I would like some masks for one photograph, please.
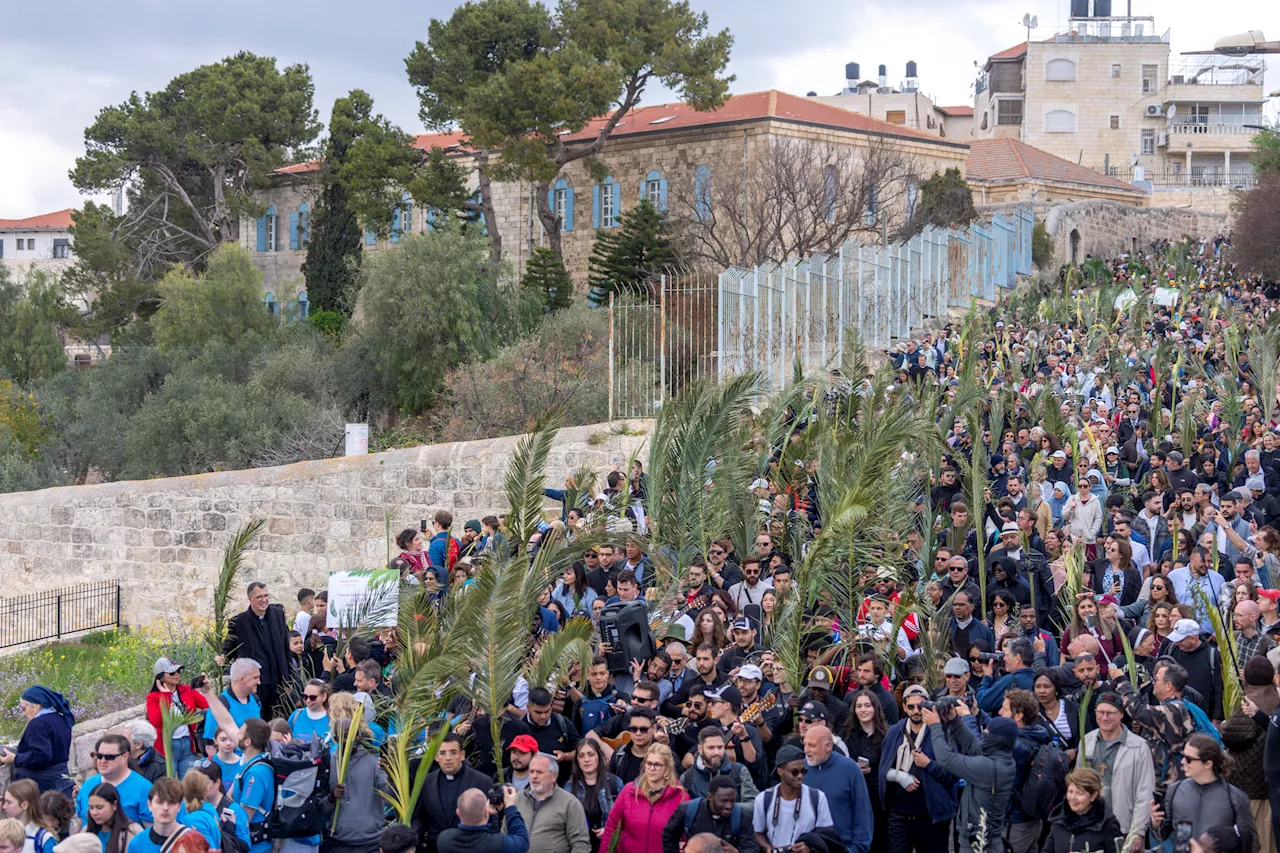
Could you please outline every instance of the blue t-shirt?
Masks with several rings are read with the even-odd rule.
[[[262,718],[261,706],[257,696],[251,694],[246,702],[240,702],[228,688],[221,695],[227,702],[229,712],[236,726],[243,726],[246,720],[253,718]],[[212,713],[206,713],[203,734],[204,739],[210,743],[214,742],[218,726],[216,719]]]
[[[274,803],[274,777],[269,764],[265,758],[244,769],[231,790],[231,797],[245,809],[249,817],[250,825],[265,821]],[[265,853],[271,849],[273,842],[269,839],[250,846],[250,853]],[[256,809],[256,813],[249,810]]]
[[[131,771],[120,783],[115,785],[123,810],[130,820],[144,826],[150,826],[154,821],[148,805],[148,799],[152,784],[141,774]],[[88,822],[88,800],[92,793],[103,780],[100,773],[89,778],[81,787],[76,799],[76,812],[82,823]]]
[[[188,811],[184,802],[179,809],[178,822],[182,825],[197,830],[208,842],[211,850],[221,850],[222,844],[221,829],[218,816],[212,805],[203,802],[200,808],[193,812]]]
[[[313,740],[319,740],[323,742],[329,732],[329,719],[327,714],[317,719],[312,719],[305,709],[298,709],[291,714],[288,721],[293,733],[293,738],[309,743]]]
[[[238,760],[234,763],[228,762],[221,758],[220,754],[216,753],[210,760],[221,769],[224,790],[230,790],[230,786],[240,774],[243,769],[243,760],[237,755]]]
[[[163,846],[168,840],[168,836],[161,836],[153,829],[147,829],[133,838],[127,848],[127,853],[159,853]],[[179,832],[184,831],[185,827],[180,826],[175,830]]]

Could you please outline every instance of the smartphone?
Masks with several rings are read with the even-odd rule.
[[[424,518],[420,522],[420,532],[426,533],[428,529],[427,526],[427,522]]]
[[[1187,821],[1180,821],[1176,824],[1173,842],[1173,849],[1174,853],[1190,853],[1192,836],[1192,823]]]
[[[856,757],[856,761],[861,767],[865,767],[869,765],[869,761],[867,758],[860,756]]]
[[[1085,623],[1088,628],[1092,629],[1098,627],[1098,620],[1096,615],[1090,615],[1085,618]]]

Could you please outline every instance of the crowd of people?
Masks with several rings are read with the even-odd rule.
[[[805,577],[806,553],[790,529],[823,525],[816,460],[798,478],[778,475],[779,449],[749,489],[759,509],[752,536],[717,535],[665,591],[671,561],[644,537],[649,481],[642,464],[609,473],[603,491],[547,490],[561,508],[528,543],[512,543],[503,516],[466,521],[456,539],[450,511],[400,535],[392,569],[438,598],[466,595],[487,555],[537,549],[540,539],[603,530],[541,595],[531,630],[544,635],[590,619],[595,656],[538,684],[520,677],[504,708],[452,704],[447,724],[416,749],[435,763],[417,791],[409,824],[391,820],[387,753],[396,737],[397,632],[345,638],[329,624],[327,592],[300,589],[292,619],[261,582],[248,585],[246,610],[231,621],[224,656],[226,689],[164,657],[156,662],[146,718],[97,740],[94,775],[72,788],[66,761],[73,718],[62,697],[38,686],[22,696],[28,727],[16,749],[1,756],[15,777],[4,795],[0,853],[265,853],[273,847],[334,853],[498,851],[505,853],[940,853],[1128,853],[1147,848],[1218,853],[1274,852],[1280,832],[1280,408],[1244,349],[1251,337],[1269,334],[1269,286],[1237,277],[1225,238],[1158,245],[1093,265],[1092,276],[1134,286],[1138,300],[1091,312],[1060,319],[1011,312],[904,343],[890,353],[900,399],[937,400],[943,454],[914,502],[902,552],[866,568],[856,612],[842,612],[819,590],[804,614],[802,671],[784,666],[782,611]],[[307,831],[291,833],[277,758],[303,755],[328,766]],[[792,434],[819,427],[824,399],[833,406],[864,387],[841,376],[786,416]],[[630,656],[606,627],[619,612],[644,607],[646,649]],[[947,413],[975,359],[983,396],[977,421]],[[1181,291],[1175,300],[1152,300],[1155,286]]]

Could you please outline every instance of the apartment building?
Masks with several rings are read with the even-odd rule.
[[[1152,191],[1201,187],[1243,187],[1252,183],[1252,171],[1244,156],[1263,113],[1265,63],[1256,58],[1188,57],[1186,61],[1170,60],[1170,31],[1158,32],[1153,17],[1073,14],[1068,31],[1041,41],[1027,41],[989,57],[976,83],[974,139],[1014,138],[1076,164],[1127,180],[1146,181]],[[1095,0],[1094,11],[1109,11],[1110,2]],[[1088,12],[1088,2],[1073,3],[1076,12]]]
[[[971,137],[974,109],[969,105],[938,106],[932,97],[921,91],[917,63],[909,60],[905,65],[905,78],[895,86],[890,84],[886,65],[880,65],[877,79],[862,79],[860,63],[848,62],[845,67],[845,86],[837,94],[824,96],[811,91],[806,95],[809,99],[892,124],[909,128],[956,141],[967,142]]]
[[[0,219],[0,260],[13,271],[24,271],[31,268],[59,271],[72,263],[72,237],[70,232],[73,210],[67,209],[22,219]]]

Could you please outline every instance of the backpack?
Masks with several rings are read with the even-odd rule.
[[[56,838],[42,828],[37,828],[34,834],[27,835],[26,839],[33,842],[35,853],[43,853],[45,844],[51,840],[57,842]]]
[[[265,819],[250,824],[250,843],[255,844],[271,839],[298,838],[319,834],[324,830],[326,822],[321,806],[323,800],[328,796],[330,768],[328,749],[316,739],[309,743],[295,741],[273,747],[273,753],[254,756],[234,782],[243,789],[243,782],[252,766],[265,763],[271,770],[274,789],[273,804]]]
[[[249,853],[249,845],[237,834],[237,824],[234,813],[231,809],[229,800],[225,798],[219,805],[218,810],[219,824],[221,832],[221,847],[222,853]]]
[[[1054,741],[1041,746],[1033,756],[1018,799],[1018,805],[1025,816],[1032,819],[1047,819],[1052,810],[1064,800],[1066,792],[1065,778],[1071,769],[1071,764],[1064,753]]]
[[[698,797],[690,800],[685,804],[684,829],[686,839],[692,836],[692,828],[697,812],[704,798]],[[734,837],[738,835],[741,826],[743,807],[735,802],[730,817],[730,829]],[[816,796],[814,800],[815,814],[817,809]]]
[[[1221,736],[1217,729],[1212,723],[1204,710],[1194,703],[1183,700],[1176,700],[1171,703],[1185,708],[1193,720],[1195,732],[1209,735],[1215,739],[1220,746],[1224,746]]]
[[[606,720],[613,716],[613,709],[608,698],[595,698],[589,699],[585,697],[580,701],[579,710],[582,722],[581,733],[584,736]],[[616,699],[616,695],[612,697]]]

